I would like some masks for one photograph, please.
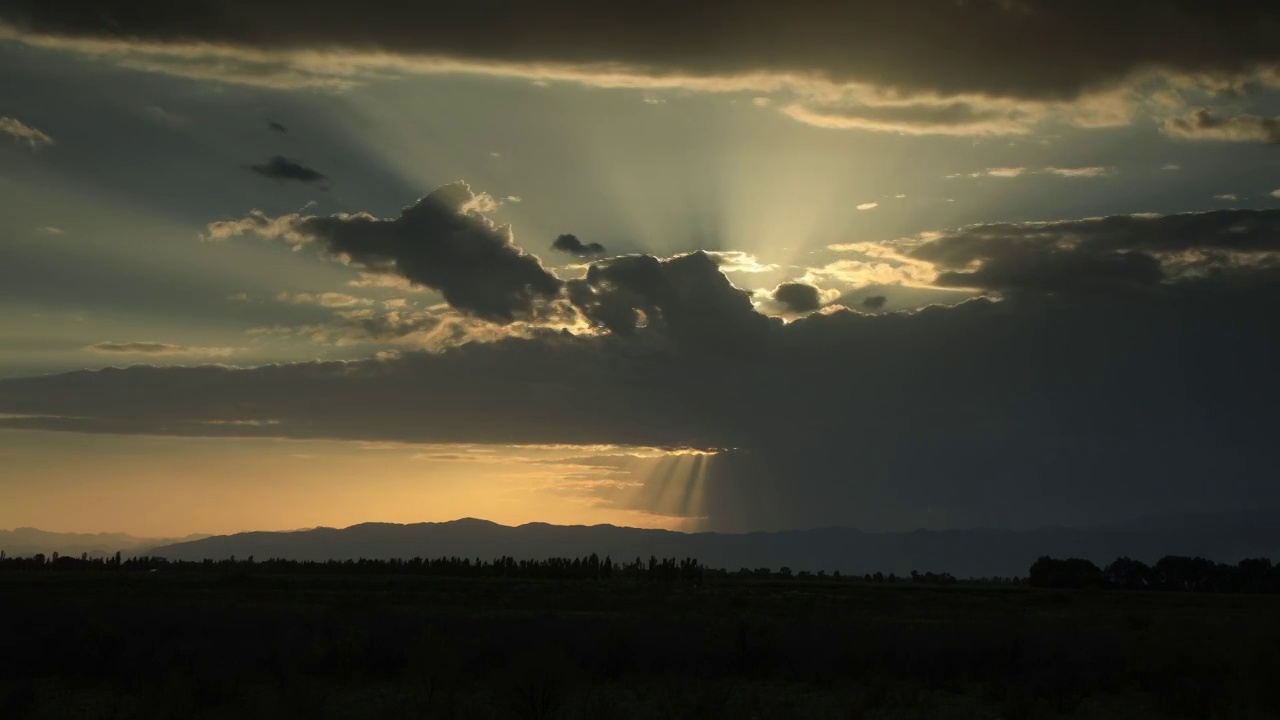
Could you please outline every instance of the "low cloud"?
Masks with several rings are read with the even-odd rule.
[[[878,207],[878,202],[866,202],[856,206],[856,209],[862,211],[870,210]]]
[[[17,142],[24,143],[33,148],[55,144],[54,140],[47,134],[12,117],[0,117],[0,132],[8,135]]]
[[[1104,176],[1110,174],[1109,168],[1098,166],[1091,166],[1087,167],[1046,167],[1043,172],[1063,177],[1078,178],[1091,178]]]
[[[579,258],[595,257],[604,254],[605,250],[604,246],[597,242],[584,243],[573,234],[562,234],[557,237],[551,246],[552,250],[572,255]]]
[[[261,164],[254,164],[249,166],[250,170],[264,177],[276,180],[292,180],[307,183],[318,183],[327,180],[325,175],[294,160],[278,155]]]
[[[179,345],[165,343],[140,341],[130,342],[116,342],[104,341],[88,346],[90,350],[101,353],[130,354],[154,356],[183,355],[213,357],[223,357],[233,354],[237,349],[226,347],[206,347]]]
[[[1265,116],[1246,114],[1230,117],[1220,117],[1207,108],[1202,108],[1185,117],[1173,117],[1166,120],[1162,129],[1169,135],[1184,139],[1235,142],[1270,143],[1280,143],[1280,116]]]
[[[873,310],[880,310],[887,304],[887,297],[883,295],[867,296],[862,303],[863,307]]]
[[[345,308],[370,305],[372,301],[366,298],[362,298],[343,293],[333,292],[311,293],[297,293],[281,292],[277,294],[277,301],[293,304],[304,305],[316,305],[329,308]]]

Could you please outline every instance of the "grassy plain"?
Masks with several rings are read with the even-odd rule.
[[[855,581],[719,579],[701,586],[397,576],[50,572],[0,575],[0,718],[493,718],[497,719],[800,718],[1280,718],[1280,596],[1035,590],[1015,587],[886,585]]]

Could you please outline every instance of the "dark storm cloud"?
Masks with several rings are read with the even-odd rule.
[[[1232,73],[1277,61],[1280,12],[1274,4],[1239,0],[1206,3],[1189,0],[1081,0],[1066,3],[1049,0],[933,0],[906,3],[896,0],[837,3],[814,0],[780,3],[769,0],[724,0],[603,3],[575,0],[529,3],[515,0],[425,5],[376,0],[355,6],[334,0],[309,4],[304,22],[293,3],[206,0],[177,4],[148,0],[53,3],[36,0],[5,0],[0,17],[30,33],[74,38],[193,44],[201,42],[272,51],[307,49],[373,51],[487,62],[594,64],[622,63],[658,78],[671,75],[726,76],[765,72],[806,75],[838,81],[864,81],[900,89],[955,94],[974,93],[1023,98],[1067,98],[1154,67],[1189,73]]]
[[[876,295],[864,298],[862,302],[863,307],[873,310],[879,310],[883,308],[887,301],[887,297],[883,295]]]
[[[283,125],[283,124],[273,120],[268,120],[268,128],[274,131],[282,133],[287,133],[288,131],[287,127]]]
[[[473,193],[467,184],[460,182],[438,188],[402,211],[398,218],[384,219],[366,213],[319,216],[286,215],[274,219],[257,212],[241,220],[213,223],[207,235],[214,240],[249,233],[298,245],[316,243],[333,255],[343,257],[371,271],[402,276],[411,282],[437,290],[455,308],[489,320],[507,322],[532,315],[536,300],[558,297],[563,284],[534,257],[516,246],[509,226],[496,225],[483,214],[496,205],[488,195]]]
[[[1208,109],[1200,108],[1186,117],[1173,117],[1165,121],[1164,130],[1168,135],[1191,140],[1209,140],[1235,142],[1280,143],[1280,116],[1269,117],[1250,114],[1246,114],[1230,117],[1220,117]]]
[[[605,249],[603,245],[597,242],[584,243],[573,234],[563,234],[558,236],[552,244],[551,249],[581,258],[595,257],[604,253]]]
[[[804,313],[816,310],[822,305],[819,289],[806,283],[788,282],[777,286],[772,294],[773,299],[789,311],[797,313]]]
[[[278,155],[273,157],[264,163],[250,165],[249,169],[264,177],[279,180],[294,180],[306,183],[320,182],[326,180],[325,175],[294,160]]]
[[[1130,215],[1062,222],[978,225],[935,235],[909,252],[912,259],[930,262],[939,270],[936,285],[1008,291],[1072,292],[1148,287],[1177,277],[1240,271],[1241,266],[1273,270],[1277,265],[1275,255],[1280,249],[1280,210],[1224,210],[1162,216]]]

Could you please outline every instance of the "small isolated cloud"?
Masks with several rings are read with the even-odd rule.
[[[487,154],[492,158],[500,158],[502,157],[502,153],[497,151],[491,151]]]
[[[327,179],[325,175],[296,161],[277,155],[269,159],[266,163],[250,165],[250,170],[264,177],[281,181],[294,180],[305,183],[323,182]]]
[[[54,144],[53,140],[49,135],[14,118],[8,117],[0,117],[0,133],[8,134],[17,142],[27,143],[31,148]]]
[[[203,347],[179,345],[165,343],[144,341],[126,342],[116,342],[104,341],[88,346],[90,350],[103,353],[132,354],[156,356],[175,355],[198,355],[216,357],[221,357],[229,355],[235,352],[235,348],[219,347]]]
[[[572,234],[562,234],[556,238],[551,247],[553,250],[569,254],[580,258],[593,257],[603,254],[605,250],[604,246],[597,242],[584,243]]]
[[[878,202],[868,202],[857,205],[857,210],[864,211],[873,209],[878,207]]]
[[[990,168],[985,172],[986,176],[1005,178],[1013,178],[1017,177],[1023,173],[1026,168],[1020,167],[1001,167],[997,168]]]
[[[307,293],[299,293],[279,292],[276,298],[280,302],[299,305],[316,305],[329,308],[345,308],[370,305],[372,301],[368,299],[337,292]]]
[[[769,106],[772,102],[770,98],[766,97],[754,97],[751,101],[752,104],[757,107],[765,107]]]
[[[802,282],[786,282],[777,286],[772,293],[773,300],[785,310],[795,313],[807,313],[818,309],[822,304],[821,293],[817,287]]]
[[[250,300],[248,293],[241,291],[226,296],[226,300],[234,302],[249,302]]]
[[[1222,201],[1238,201],[1239,197],[1235,194],[1229,193],[1214,195],[1214,199]]]
[[[905,199],[907,196],[904,194],[896,194],[898,195],[894,195],[895,199]]]
[[[53,226],[44,226],[37,229],[40,234],[49,236],[60,235],[64,233],[63,229]]]
[[[887,297],[883,295],[867,296],[862,303],[863,307],[873,310],[879,310],[883,308],[887,301]]]
[[[1207,108],[1201,108],[1185,117],[1171,117],[1166,120],[1163,127],[1165,133],[1175,137],[1191,140],[1206,140],[1236,142],[1280,143],[1280,116],[1269,117],[1250,114],[1245,114],[1232,117],[1220,117]]]
[[[182,124],[186,122],[186,118],[163,108],[157,105],[153,105],[145,107],[143,112],[152,119],[160,123],[173,126]]]
[[[522,196],[510,195],[504,199],[508,202],[514,203],[518,203],[522,202]]]
[[[273,120],[267,120],[267,127],[272,130],[277,132],[284,133],[288,133],[288,128],[281,123]]]
[[[1168,163],[1159,168],[1163,171],[1171,172],[1175,172],[1181,170],[1181,165],[1174,163]]]
[[[1271,196],[1276,198],[1280,198],[1280,189],[1279,189],[1272,191],[1270,194]]]
[[[644,103],[654,105],[659,104],[663,104],[666,102],[665,99],[653,96],[646,96],[642,99]]]
[[[1099,177],[1108,175],[1110,171],[1106,167],[1094,166],[1087,167],[1046,167],[1043,172],[1063,177],[1078,178],[1084,178]]]

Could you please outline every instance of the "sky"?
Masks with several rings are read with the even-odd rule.
[[[474,3],[439,6],[324,0],[301,12],[286,2],[0,2],[0,526],[161,536],[479,517],[509,524],[537,521],[743,532],[840,525],[875,530],[1098,525],[1154,513],[1280,508],[1275,459],[1280,238],[1280,10],[1255,2],[976,0],[821,2]]]

